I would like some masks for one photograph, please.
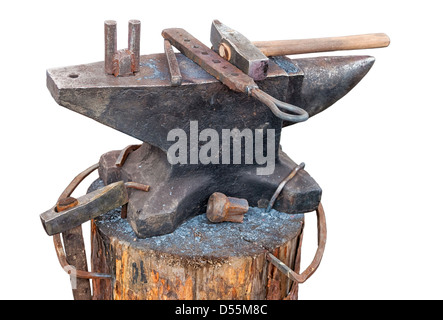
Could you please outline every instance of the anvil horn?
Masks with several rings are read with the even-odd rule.
[[[304,73],[304,79],[299,97],[295,97],[293,103],[298,105],[308,111],[310,116],[320,113],[340,99],[359,83],[362,78],[368,73],[375,61],[375,57],[367,56],[330,56],[332,57],[314,58],[298,59],[297,63]]]

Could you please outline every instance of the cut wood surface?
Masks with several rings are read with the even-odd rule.
[[[269,251],[290,267],[299,270],[299,251],[304,215],[300,214],[291,215],[273,210],[266,214],[263,209],[251,208],[244,216],[244,223],[235,223],[231,222],[211,223],[204,214],[191,218],[170,234],[144,239],[137,238],[126,220],[120,218],[120,209],[115,209],[92,222],[92,268],[94,272],[111,273],[113,280],[93,280],[94,299],[142,299],[174,299],[197,300],[236,299],[285,299],[291,290],[291,297],[296,298],[297,285],[294,284],[266,260],[266,253]]]

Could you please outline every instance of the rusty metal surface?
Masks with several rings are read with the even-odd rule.
[[[67,258],[65,253],[61,239],[60,234],[58,234],[53,236],[53,240],[59,262],[62,268],[70,275],[77,278],[82,279],[110,279],[113,277],[109,274],[100,273],[94,272],[90,272],[82,270],[78,270],[67,262]]]
[[[104,69],[106,74],[112,74],[115,76],[128,76],[133,75],[139,71],[140,65],[140,37],[141,25],[139,20],[130,20],[128,24],[128,48],[119,50],[117,50],[117,23],[113,20],[106,20],[104,24],[105,30],[105,67]]]
[[[211,50],[183,29],[167,29],[162,32],[163,37],[168,40],[184,54],[199,65],[206,71],[234,91],[244,92],[268,106],[274,115],[279,118],[286,121],[297,122],[306,121],[309,117],[306,111],[300,108],[278,100],[260,89],[251,77],[229,62],[223,59],[217,54]],[[269,66],[266,63],[266,71]],[[287,113],[280,109],[291,112]]]
[[[72,197],[68,197],[58,201],[55,208],[56,212],[61,212],[65,210],[69,209],[78,205],[78,200]]]
[[[114,74],[114,55],[117,50],[117,25],[116,21],[112,20],[106,20],[104,23],[105,45],[105,63],[104,61],[105,69],[106,74]]]
[[[191,120],[198,121],[202,129],[216,126],[222,128],[255,128],[268,124],[279,131],[280,122],[265,105],[243,94],[231,91],[187,58],[178,53],[177,57],[183,77],[182,86],[171,87],[168,66],[164,54],[141,56],[141,69],[136,77],[115,77],[102,74],[103,63],[99,63],[48,70],[48,86],[55,99],[59,104],[143,141],[148,142],[166,151],[174,142],[165,140],[169,131],[176,128],[188,129]],[[274,64],[270,69],[270,75],[261,88],[283,100],[286,94],[287,80],[286,73]],[[69,77],[72,72],[79,75],[75,80]],[[233,108],[234,105],[241,105],[241,108]]]
[[[124,184],[126,188],[129,188],[146,192],[148,192],[151,186],[143,184],[134,182],[125,182]]]
[[[194,37],[185,30],[180,28],[171,28],[162,31],[162,36],[171,42],[171,44],[186,56],[195,62],[206,71],[231,89],[238,92],[248,93],[249,90],[257,86],[253,79],[245,74],[235,66],[228,62],[213,51],[200,41]]]
[[[61,212],[57,212],[56,206],[45,212],[40,215],[40,218],[43,226],[48,235],[52,235],[66,231],[78,226],[85,222],[94,218],[114,208],[123,205],[128,202],[128,195],[126,189],[125,183],[121,181],[108,185],[103,188],[92,193],[89,193],[77,199],[77,205],[66,209]]]
[[[132,52],[127,49],[121,49],[123,50],[118,50],[114,55],[113,64],[114,68],[113,72],[114,76],[128,76],[133,75],[134,71],[134,62],[135,60]]]
[[[268,59],[267,57],[289,55],[304,53],[324,52],[340,50],[349,50],[379,48],[388,46],[390,42],[389,37],[384,33],[359,35],[340,37],[335,37],[311,39],[293,40],[267,41],[251,42],[244,36],[235,30],[223,24],[219,20],[214,20],[211,27],[211,41],[213,45],[213,49],[218,52],[224,58],[250,76],[255,80],[262,80],[266,78]]]
[[[76,272],[88,270],[86,255],[81,225],[63,233],[62,234],[66,252],[59,249],[63,248],[60,246],[61,242],[60,234],[53,235],[53,239],[56,251],[60,263],[64,268],[65,262],[74,268],[75,268]],[[76,188],[86,177],[97,169],[99,165],[97,163],[86,169],[76,176],[65,189],[59,197],[58,201],[68,198]],[[76,283],[76,287],[72,289],[73,295],[75,300],[91,300],[91,289],[89,279],[77,279]]]
[[[251,96],[252,96],[264,104],[269,107],[273,114],[284,121],[293,123],[302,122],[308,120],[309,116],[307,112],[303,109],[299,107],[283,102],[271,96],[265,92],[257,88],[252,88],[250,91]],[[289,113],[282,111],[282,109],[289,112]]]
[[[115,163],[116,166],[118,167],[122,167],[123,165],[130,153],[138,149],[141,145],[139,144],[137,145],[130,145],[123,149],[121,151]]]
[[[210,40],[213,46],[213,49],[217,52],[224,58],[244,72],[246,74],[255,80],[263,80],[267,77],[268,65],[269,59],[255,46],[245,37],[240,33],[225,25],[217,20],[213,20],[211,27],[211,31]],[[224,56],[219,49],[222,44],[222,48],[230,52],[230,56]]]
[[[140,51],[141,29],[141,22],[138,20],[133,19],[128,21],[128,49],[133,55],[133,61],[132,68],[134,73],[139,72],[140,68]]]
[[[300,272],[301,262],[301,257],[303,238],[304,230],[304,226],[302,226],[302,229],[300,234],[298,238],[297,245],[295,249],[296,251],[295,255],[294,268],[294,272],[298,273]],[[291,288],[284,300],[298,300],[298,295],[299,285],[296,281],[292,281]]]
[[[126,188],[138,190],[146,192],[151,188],[147,185],[134,182],[126,182],[120,181],[107,185],[100,189],[82,196],[77,199],[71,197],[63,198],[57,202],[57,205],[40,215],[41,222],[48,235],[53,235],[67,231],[79,226],[84,223],[92,219],[117,207],[126,205],[128,201],[128,193]]]
[[[182,77],[181,74],[176,55],[174,52],[172,47],[170,41],[165,39],[164,42],[164,48],[165,54],[168,64],[172,86],[176,86],[180,85],[182,81]]]
[[[98,169],[99,165],[98,163],[95,164],[89,167],[76,176],[65,189],[59,197],[58,201],[69,197],[80,183],[90,174],[94,171]]]
[[[286,178],[282,180],[282,181],[277,188],[272,197],[267,207],[266,212],[269,212],[272,208],[275,202],[283,189],[287,183],[288,182],[296,175],[299,170],[304,169],[305,165],[304,163],[300,163],[300,164],[296,166]]]
[[[267,254],[267,260],[271,263],[286,276],[292,280],[298,283],[303,283],[313,275],[313,274],[318,268],[322,259],[325,248],[327,235],[326,222],[324,210],[322,204],[320,203],[316,211],[317,219],[318,241],[318,247],[312,262],[308,266],[304,271],[300,274],[294,271],[269,252]]]
[[[82,279],[107,278],[111,278],[111,276],[107,274],[88,272],[84,245],[81,226],[79,226],[63,233],[65,248],[64,250],[60,235],[60,233],[53,235],[53,240],[56,251],[57,257],[63,269],[72,276]],[[67,201],[67,200],[81,182],[94,171],[98,169],[99,164],[97,163],[89,167],[77,175],[65,189],[59,197],[58,204],[66,202],[71,203],[78,203],[78,199],[72,198],[73,200]],[[78,288],[73,290],[74,298],[77,300],[89,300],[91,297],[91,293],[89,281],[83,280],[78,280]],[[58,208],[63,212],[63,206]],[[66,207],[69,209],[69,205]]]
[[[107,76],[103,73],[104,63],[100,62],[76,66],[51,69],[47,71],[47,87],[57,103],[65,107],[145,142],[149,142],[165,150],[172,144],[165,139],[168,131],[177,127],[184,127],[191,120],[201,120],[205,118],[212,118],[218,113],[223,111],[225,105],[244,105],[233,112],[242,113],[243,109],[254,110],[247,118],[257,117],[267,111],[267,107],[255,102],[253,98],[243,97],[237,93],[226,90],[223,85],[193,62],[181,54],[177,54],[177,58],[183,78],[181,87],[171,87],[168,64],[164,54],[141,55],[140,72],[135,77],[117,77]],[[370,70],[375,58],[367,56],[348,56],[346,57],[326,57],[286,60],[273,58],[270,62],[267,79],[259,82],[260,87],[283,101],[302,107],[311,117],[326,109],[350,91],[364,76]],[[220,114],[219,121],[224,122],[225,114]],[[238,118],[240,114],[233,114],[231,118]],[[264,117],[263,124],[269,120]],[[142,123],[138,119],[146,119]],[[70,75],[77,75],[73,79]]]
[[[229,197],[219,192],[214,192],[209,198],[207,206],[206,215],[208,219],[212,222],[216,223],[228,221],[238,223],[242,223],[244,218],[244,214],[248,211],[249,207],[247,200],[233,197]]]

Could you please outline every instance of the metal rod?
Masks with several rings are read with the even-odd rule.
[[[113,74],[114,70],[113,63],[114,55],[117,51],[117,25],[116,21],[112,20],[107,20],[104,22],[105,44],[105,72],[108,74]]]
[[[53,240],[59,262],[62,267],[70,276],[73,272],[75,277],[83,279],[110,279],[113,277],[109,274],[106,274],[93,272],[89,272],[75,269],[73,266],[68,263],[66,257],[62,243],[61,239],[60,234],[53,235]]]
[[[115,165],[118,167],[122,167],[124,164],[129,154],[138,149],[141,145],[142,144],[137,144],[139,145],[129,145],[123,149],[121,151],[116,161]]]
[[[266,255],[267,260],[275,266],[279,270],[285,275],[293,281],[300,283],[304,283],[317,269],[322,259],[325,248],[327,235],[325,213],[322,204],[320,203],[316,211],[317,219],[318,247],[312,262],[306,269],[302,274],[295,272],[285,264],[269,252]]]
[[[309,114],[303,109],[297,106],[292,105],[281,101],[271,96],[257,87],[254,87],[249,90],[249,94],[256,98],[270,108],[274,115],[283,120],[294,122],[301,122],[305,121],[309,118]],[[284,112],[279,109],[280,108],[293,113],[294,114]]]
[[[302,163],[294,168],[291,172],[279,185],[273,195],[269,203],[265,212],[269,212],[272,208],[277,198],[284,187],[288,181],[290,181],[296,174],[299,170],[304,168],[306,166],[305,165],[302,161]]]
[[[180,85],[182,81],[182,77],[176,57],[171,44],[170,41],[165,39],[164,42],[164,49],[168,64],[170,76],[171,78],[171,85],[174,86],[178,86]]]
[[[129,20],[128,27],[128,50],[132,52],[134,57],[133,70],[133,72],[139,72],[140,68],[140,40],[141,26],[141,22],[138,20]]]
[[[58,201],[62,200],[70,196],[74,191],[79,184],[90,174],[100,167],[98,163],[91,166],[83,171],[74,178],[71,182],[65,189],[59,197]],[[53,240],[56,251],[57,257],[63,269],[70,275],[74,269],[67,261],[66,255],[63,247],[61,239],[60,234],[53,235]],[[75,269],[75,276],[79,278],[86,279],[107,278],[111,278],[111,275],[91,272]],[[79,254],[83,254],[84,250],[84,245],[82,241],[82,246],[79,250]]]
[[[86,169],[75,177],[71,182],[65,189],[61,195],[59,196],[58,201],[59,201],[68,197],[69,197],[76,188],[85,178],[99,167],[99,163],[97,163],[93,165]]]
[[[149,191],[150,186],[148,185],[143,184],[134,182],[126,182],[125,185],[128,188],[132,188],[138,190],[145,191],[145,192]]]

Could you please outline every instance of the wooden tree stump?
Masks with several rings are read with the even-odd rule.
[[[116,209],[92,221],[92,271],[112,274],[112,280],[93,280],[94,299],[143,299],[176,299],[197,300],[236,299],[285,299],[291,291],[290,298],[297,298],[297,284],[291,281],[266,260],[266,252],[270,252],[295,271],[299,272],[300,252],[304,215],[300,214],[291,215],[273,210],[265,214],[264,209],[250,208],[244,217],[244,223],[225,222],[216,224],[210,222],[205,215],[199,215],[185,222],[171,234],[143,239],[137,238],[126,220],[120,217],[120,209]]]

